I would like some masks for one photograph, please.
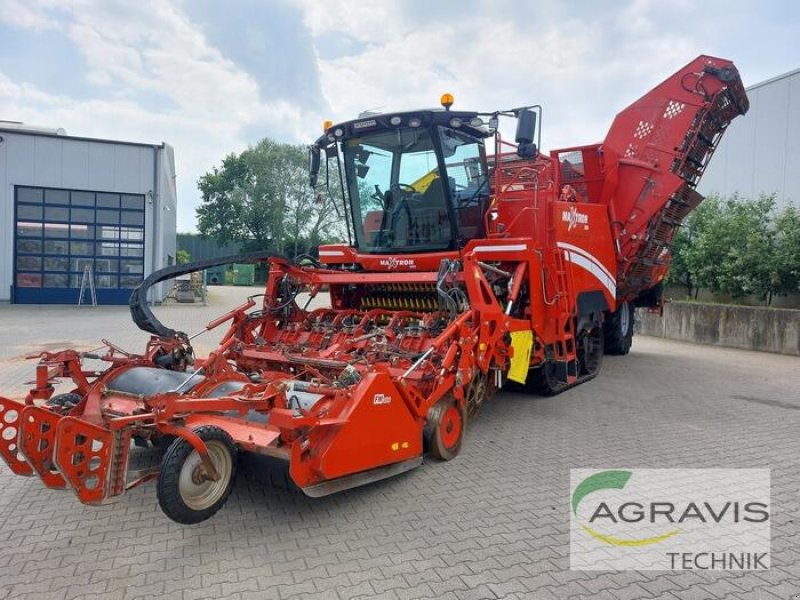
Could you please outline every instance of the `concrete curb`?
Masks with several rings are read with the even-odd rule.
[[[685,302],[671,302],[665,305],[663,317],[649,313],[644,309],[637,309],[636,322],[636,332],[640,334],[703,344],[800,356],[800,310],[753,307]]]

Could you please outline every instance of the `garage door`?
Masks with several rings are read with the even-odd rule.
[[[145,195],[17,186],[15,190],[15,269],[13,298],[15,303],[77,303],[85,266],[92,268],[99,304],[126,304],[131,292],[142,280],[144,272],[144,239]]]

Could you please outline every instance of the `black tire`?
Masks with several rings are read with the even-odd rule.
[[[288,460],[248,452],[240,454],[238,475],[263,486],[295,493],[302,492],[301,488],[295,484],[291,477],[289,469],[290,465]]]
[[[467,419],[466,411],[458,406],[454,398],[442,398],[429,410],[427,422],[423,430],[423,445],[427,453],[438,460],[445,461],[451,460],[459,454],[462,444],[466,427]]]
[[[237,459],[237,449],[230,435],[222,429],[212,426],[203,426],[194,431],[206,444],[215,467],[221,476],[219,481],[202,480],[200,456],[188,442],[181,438],[176,438],[167,450],[162,460],[157,485],[157,495],[160,507],[167,516],[174,521],[183,524],[194,524],[207,520],[222,508],[231,493],[236,473]]]
[[[617,310],[610,314],[603,325],[604,341],[604,350],[605,354],[614,355],[626,355],[631,349],[634,327],[634,308],[632,304],[628,302],[623,302],[617,308]]]
[[[176,440],[176,436],[170,435],[162,435],[157,437],[151,438],[150,442],[151,442],[153,449],[162,457],[164,456],[170,447],[174,442]]]

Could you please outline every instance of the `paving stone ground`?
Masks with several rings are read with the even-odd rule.
[[[319,500],[269,488],[252,469],[239,478],[227,506],[210,521],[189,528],[169,521],[158,508],[153,484],[137,488],[113,503],[98,507],[82,506],[70,492],[48,490],[37,480],[13,476],[0,464],[0,598],[304,598],[514,598],[701,599],[714,598],[786,600],[800,596],[800,362],[798,358],[707,347],[638,336],[629,357],[607,357],[599,378],[552,399],[500,392],[471,424],[461,456],[448,463],[430,463],[399,477]],[[765,572],[579,572],[569,570],[569,469],[579,467],[770,467],[772,475],[772,568]],[[18,357],[33,351],[70,345],[92,348],[105,336],[132,350],[144,344],[147,336],[135,330],[124,307],[0,307],[0,394],[21,395],[33,366]],[[209,306],[163,306],[156,311],[171,326],[192,332],[253,290],[213,287]],[[212,347],[214,335],[198,343],[200,351]]]

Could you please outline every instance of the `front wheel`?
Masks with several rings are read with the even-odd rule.
[[[218,480],[211,479],[207,474],[200,455],[191,444],[182,438],[176,438],[166,451],[161,463],[157,486],[157,497],[163,512],[172,520],[182,524],[195,524],[208,519],[221,509],[231,493],[236,470],[236,447],[231,437],[223,430],[217,427],[205,426],[194,431],[205,443],[212,462],[219,476]]]
[[[454,398],[444,398],[438,402],[430,409],[427,422],[423,431],[424,444],[429,454],[435,458],[444,461],[453,459],[460,451],[464,435],[466,423],[466,411],[460,408]]]
[[[618,305],[617,310],[610,314],[603,325],[604,341],[604,350],[606,354],[615,355],[626,355],[631,349],[634,325],[634,308],[632,304],[628,302],[624,302]]]

